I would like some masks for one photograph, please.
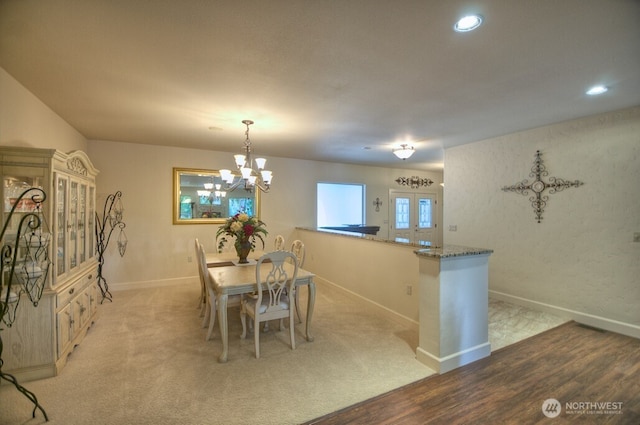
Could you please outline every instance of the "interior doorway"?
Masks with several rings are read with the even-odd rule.
[[[390,200],[389,205],[390,209],[389,214],[389,239],[398,242],[410,243],[427,246],[439,246],[438,234],[437,193],[433,192],[407,192],[391,189],[389,195]]]

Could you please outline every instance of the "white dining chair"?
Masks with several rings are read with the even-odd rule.
[[[203,272],[202,268],[200,264],[199,256],[199,252],[201,245],[197,237],[195,240],[195,249],[196,259],[201,288],[198,306],[200,310],[200,318],[206,315],[205,311],[207,306],[206,298],[207,294]],[[204,323],[203,321],[203,326],[205,326]]]
[[[292,244],[291,251],[294,255],[297,262],[299,268],[302,268],[305,260],[305,247],[304,243],[300,240],[295,240]],[[298,318],[298,322],[302,323],[299,298],[299,293],[298,288],[294,288],[294,295],[295,299],[296,313]]]
[[[259,335],[260,323],[271,320],[289,318],[289,328],[291,348],[295,350],[294,321],[295,298],[287,295],[294,293],[293,289],[299,268],[293,254],[287,251],[275,251],[263,255],[257,260],[256,271],[257,292],[252,296],[243,298],[241,310],[241,320],[243,329],[241,338],[246,338],[246,315],[250,316],[254,323],[254,332],[255,354],[256,358],[260,358]],[[293,270],[287,270],[288,260],[292,260]],[[269,266],[266,270],[262,270],[263,263]]]
[[[203,246],[200,243],[198,255],[198,264],[204,277],[206,292],[206,300],[207,304],[203,321],[203,327],[208,326],[208,331],[205,341],[210,340],[213,333],[215,324],[218,304],[215,289],[210,277],[206,260],[206,253]],[[241,304],[241,295],[229,295],[226,308],[240,306]]]
[[[284,250],[285,244],[285,240],[283,236],[281,235],[277,235],[274,242],[274,250],[277,251]]]
[[[291,252],[293,253],[295,257],[299,267],[303,267],[305,259],[305,247],[304,243],[300,240],[295,240],[292,244],[291,248]]]

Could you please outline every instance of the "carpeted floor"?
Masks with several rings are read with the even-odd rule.
[[[81,345],[77,347],[60,375],[54,378],[25,383],[25,387],[34,392],[49,415],[50,424],[81,425],[164,424],[297,424],[342,408],[430,375],[434,372],[414,359],[418,336],[417,331],[403,327],[376,314],[375,308],[342,296],[340,292],[319,284],[313,326],[314,343],[303,339],[303,324],[297,325],[297,350],[290,350],[287,331],[281,332],[274,325],[269,332],[261,334],[261,359],[255,360],[253,338],[239,339],[241,328],[237,309],[230,310],[230,347],[228,364],[218,364],[217,359],[221,349],[218,332],[207,343],[197,308],[198,284],[114,292],[114,302],[101,305],[98,319]],[[31,419],[32,404],[12,386],[3,383],[0,387],[0,424],[45,424],[41,415]],[[302,305],[306,305],[306,291],[302,290]]]

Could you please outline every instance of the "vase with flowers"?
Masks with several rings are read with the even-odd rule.
[[[235,238],[234,246],[239,258],[239,263],[244,264],[248,263],[247,257],[249,253],[255,249],[257,239],[261,240],[264,249],[264,238],[268,233],[264,222],[255,217],[251,217],[245,213],[239,213],[225,220],[225,224],[217,230],[216,239],[219,253],[224,247],[225,243],[229,242],[226,236],[230,236]]]

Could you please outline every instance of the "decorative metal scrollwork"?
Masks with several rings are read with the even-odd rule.
[[[535,156],[534,164],[528,177],[535,177],[534,181],[530,183],[527,179],[513,185],[503,187],[502,191],[509,191],[518,193],[525,196],[529,195],[530,190],[534,195],[529,198],[535,214],[537,222],[541,223],[543,213],[549,199],[550,198],[542,193],[548,188],[550,195],[571,187],[578,187],[585,184],[578,180],[570,181],[554,177],[550,177],[548,183],[542,180],[542,177],[546,177],[549,173],[546,169],[541,158],[541,152],[537,150]]]
[[[414,189],[421,188],[419,187],[426,186],[426,187],[430,186],[434,183],[431,179],[427,178],[421,178],[417,176],[413,176],[411,177],[399,177],[395,180],[399,185],[404,186],[409,186]]]
[[[375,207],[375,211],[378,212],[380,211],[380,207],[382,204],[382,200],[381,202],[378,196],[374,202],[373,200],[373,204]]]
[[[0,232],[0,240],[2,244],[0,251],[0,330],[3,322],[8,328],[12,326],[17,317],[17,309],[23,294],[26,294],[33,305],[37,306],[41,298],[48,274],[51,262],[49,258],[49,247],[51,235],[42,210],[42,204],[47,197],[43,189],[31,187],[24,191],[15,201]],[[35,419],[36,410],[40,410],[48,422],[48,417],[45,411],[39,403],[34,393],[21,386],[13,375],[2,372],[3,360],[2,361],[3,344],[0,332],[0,380],[4,379],[14,385],[16,389],[31,401],[34,405],[32,414]],[[6,234],[18,206],[27,205],[28,211],[20,219],[16,234],[11,236]]]
[[[101,304],[106,299],[112,302],[112,295],[109,290],[107,282],[103,275],[103,267],[105,260],[104,255],[110,240],[113,232],[116,228],[120,229],[117,242],[118,247],[118,251],[121,257],[124,256],[128,241],[124,229],[127,225],[122,221],[124,209],[121,198],[122,192],[118,191],[108,196],[105,202],[102,219],[96,211],[96,227],[95,227],[97,246],[98,260],[98,266],[97,281],[102,294]]]

